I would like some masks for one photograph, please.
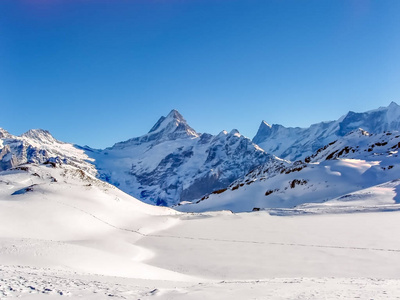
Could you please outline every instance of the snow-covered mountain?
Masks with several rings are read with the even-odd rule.
[[[307,202],[322,201],[400,177],[395,167],[397,163],[397,155],[388,155],[384,161],[379,161],[382,155],[375,152],[380,149],[385,149],[395,141],[397,134],[391,134],[387,130],[400,127],[400,107],[392,102],[388,107],[378,109],[364,113],[349,113],[337,121],[316,124],[307,129],[287,128],[277,125],[262,127],[254,140],[269,134],[269,138],[260,144],[267,148],[275,144],[275,148],[272,152],[291,158],[301,156],[303,160],[292,163],[269,154],[236,130],[229,132],[223,131],[216,136],[206,133],[200,134],[190,127],[178,111],[172,110],[167,117],[161,117],[148,133],[142,136],[118,143],[111,147],[103,150],[81,147],[56,140],[48,131],[38,129],[29,131],[19,136],[15,136],[0,128],[0,170],[7,170],[26,163],[41,164],[50,164],[56,166],[73,166],[116,186],[125,192],[147,203],[161,205],[172,206],[184,201],[195,202],[202,198],[196,209],[200,210],[215,209],[250,210],[254,207],[287,207]],[[269,194],[259,198],[253,195],[252,182],[263,181],[272,187],[264,191],[265,185],[253,184],[260,187],[260,195]],[[232,188],[234,192],[226,203],[218,202],[212,203],[211,199],[225,197]],[[308,191],[289,188],[293,185],[307,187]],[[296,178],[296,174],[306,174],[314,179]],[[356,130],[346,135],[353,127],[362,126],[363,130]],[[352,159],[352,163],[344,163],[342,159]],[[365,130],[382,133],[372,135]],[[373,140],[376,146],[366,145]],[[317,180],[310,189],[310,181]],[[382,135],[382,142],[375,139]],[[382,166],[387,169],[379,169],[376,165]],[[317,145],[323,147],[316,150]],[[252,192],[247,194],[249,188]]]
[[[167,117],[161,117],[148,134],[122,142],[104,150],[97,150],[85,148],[87,154],[95,160],[95,164],[102,179],[113,184],[128,193],[148,203],[170,206],[182,201],[189,201],[200,197],[212,191],[224,188],[233,181],[242,176],[261,164],[278,159],[266,153],[249,139],[243,136],[236,130],[229,132],[223,131],[215,136],[206,133],[200,134],[190,127],[178,111],[172,110]]]
[[[28,131],[20,136],[15,136],[0,128],[0,171],[9,169],[26,163],[47,164],[59,165],[62,164],[71,165],[81,169],[93,175],[97,175],[97,172],[89,157],[80,149],[71,144],[62,142],[55,139],[48,131],[40,129],[33,129]]]
[[[274,162],[268,163],[254,170],[241,179],[234,182],[227,189],[212,193],[193,204],[182,205],[176,208],[183,211],[200,211],[229,209],[235,211],[250,211],[254,208],[289,208],[305,203],[321,203],[360,190],[400,178],[400,158],[398,153],[400,145],[400,132],[389,132],[377,134],[371,134],[364,130],[358,129],[323,147],[311,156],[307,157],[303,161],[299,161],[289,164]]]
[[[356,129],[361,128],[371,133],[380,133],[386,131],[400,130],[400,106],[393,102],[387,107],[383,107],[362,113],[356,113],[351,111],[336,121],[324,122],[311,125],[309,128],[289,127],[285,127],[277,124],[271,125],[264,121],[262,122],[256,135],[252,140],[268,153],[273,154],[284,159],[294,161],[299,159],[303,159],[307,156],[311,155],[317,150],[327,144],[334,141],[343,136]]]
[[[113,147],[102,150],[97,150],[86,147],[81,147],[56,140],[48,131],[39,129],[31,130],[19,136],[15,136],[2,129],[0,131],[0,170],[7,170],[26,163],[60,165],[71,165],[112,184],[126,192],[148,203],[169,206],[184,200],[192,200],[218,189],[224,188],[233,181],[247,173],[254,168],[276,158],[267,154],[250,140],[240,134],[237,130],[233,130],[229,133],[224,131],[215,136],[206,133],[200,134],[190,127],[182,116],[176,110],[172,110],[167,117],[161,117],[149,132],[143,136],[115,144]]]

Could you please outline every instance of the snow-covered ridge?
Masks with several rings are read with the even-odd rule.
[[[275,124],[271,125],[264,121],[262,122],[256,135],[252,141],[257,144],[267,152],[288,160],[294,161],[299,159],[303,159],[307,156],[311,155],[318,149],[358,128],[361,128],[372,133],[380,133],[386,131],[400,130],[400,106],[393,102],[387,107],[383,107],[362,113],[350,112],[335,121],[323,122],[311,125],[309,128],[287,127]]]

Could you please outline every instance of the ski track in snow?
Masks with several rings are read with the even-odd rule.
[[[115,229],[134,233],[140,235],[144,237],[161,238],[183,239],[190,240],[221,242],[233,243],[254,244],[272,245],[281,246],[309,247],[321,248],[342,249],[354,250],[371,251],[396,252],[400,253],[400,249],[371,248],[363,247],[351,247],[328,245],[302,244],[298,243],[289,243],[269,242],[249,240],[220,239],[213,238],[195,237],[181,236],[171,235],[153,234],[149,234],[141,233],[140,231],[118,227],[100,218],[95,215],[77,207],[58,201],[57,202],[64,205],[78,210]]]

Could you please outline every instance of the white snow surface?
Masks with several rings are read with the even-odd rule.
[[[122,192],[116,188],[71,165],[50,165],[26,164],[12,170],[0,172],[0,299],[18,298],[31,300],[42,299],[110,299],[110,297],[122,299],[354,299],[396,299],[400,296],[400,240],[399,211],[343,214],[337,212],[330,214],[328,204],[324,214],[308,214],[279,216],[271,215],[266,211],[236,214],[226,211],[192,214],[180,213],[171,209],[147,205]],[[396,199],[397,181],[345,197],[346,201],[368,201],[386,203]]]

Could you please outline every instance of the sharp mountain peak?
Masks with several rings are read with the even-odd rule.
[[[172,109],[169,114],[165,117],[166,116],[161,116],[154,126],[150,129],[149,133],[155,132],[159,130],[160,129],[164,128],[169,124],[175,124],[175,126],[177,126],[182,123],[187,125],[187,121],[184,118],[176,109]]]

